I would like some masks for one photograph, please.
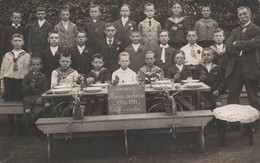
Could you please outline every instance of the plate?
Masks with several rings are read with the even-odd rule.
[[[61,89],[70,88],[71,90],[71,85],[59,85],[57,86],[52,87],[55,89]]]
[[[83,91],[88,92],[100,92],[102,89],[102,87],[86,87],[88,88],[83,88]]]
[[[192,83],[199,82],[199,80],[182,80],[183,83]]]
[[[71,90],[71,88],[62,88],[58,89],[52,89],[52,93],[57,94],[65,94],[70,92]]]
[[[156,84],[170,84],[171,82],[171,80],[160,80],[152,83]]]
[[[183,85],[186,87],[191,88],[198,88],[202,86],[201,83],[187,83]]]
[[[96,84],[92,84],[89,86],[94,87],[107,87],[108,85],[108,83],[94,83]]]

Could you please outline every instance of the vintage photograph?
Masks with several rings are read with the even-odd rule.
[[[145,162],[158,163],[170,162],[183,163],[260,163],[260,133],[259,129],[260,107],[260,0],[58,0],[0,0],[0,154],[0,163],[70,162],[74,163],[83,162],[105,163],[126,162],[141,163]]]

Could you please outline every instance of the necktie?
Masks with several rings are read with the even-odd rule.
[[[110,38],[108,41],[109,42],[108,45],[110,49],[112,45],[112,40]]]
[[[195,49],[194,50],[194,45],[191,45],[191,56],[195,58],[196,58]]]
[[[165,49],[169,47],[168,43],[167,45],[162,45],[161,43],[160,47],[162,48],[161,58],[160,58],[163,63],[165,63],[166,59],[165,54]]]
[[[151,26],[151,20],[149,20],[149,26]]]

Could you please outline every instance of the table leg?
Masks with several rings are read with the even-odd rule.
[[[204,127],[199,127],[199,131],[198,136],[199,144],[201,148],[202,151],[204,151],[205,147],[204,133]]]
[[[127,158],[128,156],[128,143],[127,134],[127,130],[124,130],[125,142],[125,154]]]
[[[197,92],[197,101],[196,108],[199,110],[201,110],[200,106],[201,98],[201,91],[199,90],[195,92]]]
[[[51,134],[47,134],[47,144],[48,142],[47,147],[48,158],[49,162],[50,162],[52,155],[52,135]]]

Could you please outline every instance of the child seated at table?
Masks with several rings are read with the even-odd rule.
[[[52,71],[51,84],[51,88],[53,88],[56,86],[72,86],[76,83],[78,76],[78,72],[70,67],[71,63],[72,63],[71,58],[71,54],[67,52],[61,53],[59,61],[60,67]]]
[[[125,52],[121,52],[119,55],[119,58],[118,63],[120,66],[121,67],[117,70],[113,72],[112,77],[112,83],[113,85],[126,83],[127,84],[137,83],[136,82],[136,73],[132,70],[129,68],[130,62],[130,58],[129,53]]]
[[[170,79],[174,79],[175,82],[181,82],[181,80],[183,80],[187,79],[187,77],[191,76],[191,70],[187,68],[184,64],[185,56],[184,52],[180,50],[178,50],[175,55],[174,59],[173,59],[175,64],[170,67],[167,72],[167,77]]]
[[[144,61],[146,65],[140,68],[137,74],[137,81],[140,83],[144,83],[146,84],[152,82],[150,81],[160,80],[164,78],[163,70],[159,67],[155,65],[154,64],[156,60],[155,57],[155,52],[151,51],[153,50],[148,50],[147,52],[146,50]]]
[[[42,67],[42,60],[39,58],[34,57],[36,58],[32,58],[30,62],[30,66],[31,70],[26,74],[22,82],[23,103],[24,111],[25,109],[25,114],[27,119],[28,127],[30,131],[30,133],[33,139],[38,138],[36,137],[40,135],[37,135],[38,131],[36,126],[35,123],[39,117],[43,116],[44,112],[44,108],[48,108],[51,104],[47,102],[44,102],[41,98],[42,93],[46,92],[48,89],[47,83],[47,79],[46,75],[39,71]]]

